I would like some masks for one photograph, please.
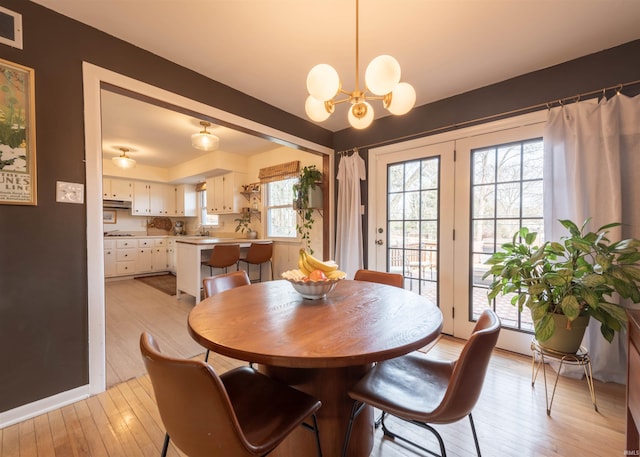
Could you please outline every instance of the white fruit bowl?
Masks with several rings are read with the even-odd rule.
[[[304,298],[314,300],[323,298],[334,289],[336,285],[341,279],[326,280],[324,281],[299,281],[287,279],[298,293]]]

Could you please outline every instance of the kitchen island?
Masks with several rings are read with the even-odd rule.
[[[247,249],[252,242],[271,243],[271,240],[265,239],[229,238],[222,238],[195,236],[185,236],[176,239],[177,258],[176,267],[176,291],[178,299],[183,292],[195,297],[195,304],[201,301],[202,278],[201,269],[201,263],[203,259],[203,251],[211,251],[216,244],[239,244],[242,251]]]

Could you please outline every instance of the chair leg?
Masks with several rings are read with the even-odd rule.
[[[350,440],[350,436],[352,431],[353,423],[354,421],[366,405],[362,402],[354,401],[351,414],[349,420],[342,451],[342,457],[346,457],[347,453],[348,445]]]
[[[208,361],[210,350],[208,349],[207,348],[204,361],[207,362],[208,362]]]
[[[398,439],[414,446],[436,457],[446,457],[446,452],[443,440],[439,433],[431,426],[423,422],[401,419],[432,432],[438,441],[441,454],[438,454],[402,436],[390,431],[385,422],[385,418],[390,414],[383,411],[381,422],[384,435],[394,439]]]
[[[161,454],[161,457],[166,457],[167,452],[170,439],[170,437],[168,433],[166,433],[164,442]]]
[[[470,414],[469,412],[469,419],[475,444],[478,457],[481,457],[481,453],[478,439],[474,423],[471,412]]]
[[[313,431],[316,439],[316,444],[318,455],[318,457],[322,457],[322,453],[320,440],[318,423],[316,414],[314,414],[316,413],[312,414],[313,425],[307,424],[309,423],[303,422],[301,425],[305,428],[311,431]]]

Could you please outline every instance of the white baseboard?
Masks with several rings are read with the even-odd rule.
[[[89,385],[85,385],[80,387],[51,396],[4,412],[0,413],[0,429],[7,427],[12,425],[73,403],[86,398],[90,395]]]

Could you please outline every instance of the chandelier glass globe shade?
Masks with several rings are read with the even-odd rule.
[[[410,84],[403,82],[397,85],[392,91],[390,104],[386,107],[388,111],[395,115],[401,115],[405,114],[411,110],[415,104],[416,100],[416,94],[414,89]]]
[[[307,89],[310,95],[316,99],[324,102],[333,98],[338,92],[340,88],[340,80],[337,71],[331,66],[327,64],[318,64],[311,69],[307,77]]]
[[[327,119],[331,114],[331,112],[327,111],[325,107],[325,102],[319,100],[310,95],[309,95],[305,103],[305,111],[308,117],[312,120],[316,122],[321,122]]]
[[[360,102],[360,104],[353,105],[348,112],[348,120],[351,126],[357,129],[362,129],[366,128],[371,125],[374,117],[374,111],[372,106],[367,102]],[[362,117],[357,117],[354,113],[354,109],[358,110],[359,106],[357,105],[364,105],[366,108],[366,114]]]
[[[373,93],[377,95],[384,95],[390,93],[400,81],[401,73],[400,65],[394,57],[387,55],[380,55],[372,60],[367,67],[365,74],[365,80],[367,88]]]

